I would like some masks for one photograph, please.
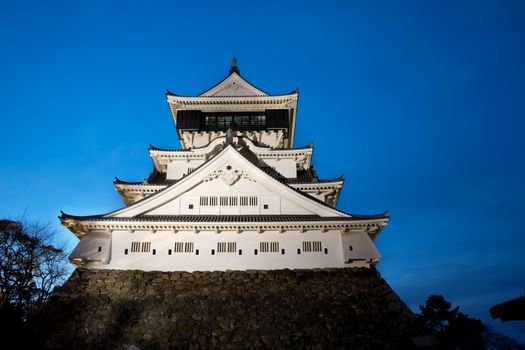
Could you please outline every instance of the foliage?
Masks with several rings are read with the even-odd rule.
[[[512,339],[500,333],[495,331],[490,327],[485,325],[478,319],[474,319],[459,311],[459,306],[452,308],[452,304],[444,299],[442,295],[430,295],[425,304],[420,306],[420,312],[417,316],[425,328],[431,333],[437,336],[443,349],[479,349],[502,350],[525,350],[525,346],[521,345]]]
[[[484,341],[485,349],[490,350],[525,350],[525,345],[520,344],[513,339],[501,333],[494,330],[491,326],[485,325],[485,329],[482,335]]]
[[[442,347],[448,349],[483,349],[483,342],[481,334],[484,329],[484,325],[480,320],[471,318],[459,311],[459,307],[452,308],[452,304],[444,299],[442,295],[430,295],[425,304],[420,306],[421,313],[417,316],[428,331],[436,335],[440,341]]]
[[[54,287],[64,281],[69,271],[66,258],[62,250],[55,247],[50,243],[54,233],[48,226],[26,221],[22,222],[7,220],[0,220],[0,313],[18,314],[23,319],[37,307],[48,300]]]

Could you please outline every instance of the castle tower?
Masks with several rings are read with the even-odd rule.
[[[299,91],[278,95],[271,95],[257,88],[242,77],[235,58],[225,79],[198,96],[181,96],[168,91],[166,96],[182,149],[162,149],[150,146],[149,152],[155,167],[146,180],[139,182],[128,182],[116,179],[115,186],[126,206],[109,213],[87,216],[77,216],[61,213],[60,222],[81,239],[69,258],[75,265],[90,269],[106,269],[160,271],[178,271],[304,269],[338,267],[369,267],[379,262],[380,256],[373,242],[388,221],[388,214],[370,215],[356,215],[335,209],[344,179],[320,179],[312,166],[313,146],[294,147],[294,141]]]

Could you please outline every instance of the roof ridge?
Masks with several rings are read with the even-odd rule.
[[[102,221],[157,221],[160,219],[171,219],[168,221],[173,221],[182,222],[186,221],[195,222],[273,222],[299,221],[358,221],[380,219],[388,218],[388,211],[382,214],[370,215],[355,215],[350,217],[336,216],[322,216],[315,214],[283,214],[259,215],[255,214],[241,215],[151,215],[139,215],[132,217],[106,217],[103,215],[96,215],[80,216],[67,214],[61,211],[61,216],[58,217],[62,220],[70,219],[77,220],[88,220],[92,219]]]

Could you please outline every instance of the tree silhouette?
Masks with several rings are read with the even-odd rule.
[[[11,314],[17,313],[21,319],[25,319],[30,312],[48,300],[54,287],[64,281],[69,271],[66,258],[62,249],[55,248],[50,242],[54,233],[48,226],[36,223],[5,220],[0,220],[0,312],[6,312],[9,308]]]
[[[452,308],[452,304],[444,299],[442,295],[430,295],[425,304],[420,306],[421,313],[417,316],[428,331],[436,335],[439,339],[443,348],[448,349],[484,349],[484,344],[482,334],[485,328],[482,322],[478,319],[471,318],[459,311],[459,307]]]

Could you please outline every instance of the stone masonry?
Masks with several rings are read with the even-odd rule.
[[[336,269],[251,271],[177,272],[157,272],[77,269],[63,286],[57,289],[50,302],[36,314],[33,321],[40,344],[50,349],[99,349],[104,348],[125,349],[132,345],[144,349],[332,349],[411,349],[411,338],[421,333],[413,314],[374,269],[358,268]]]

